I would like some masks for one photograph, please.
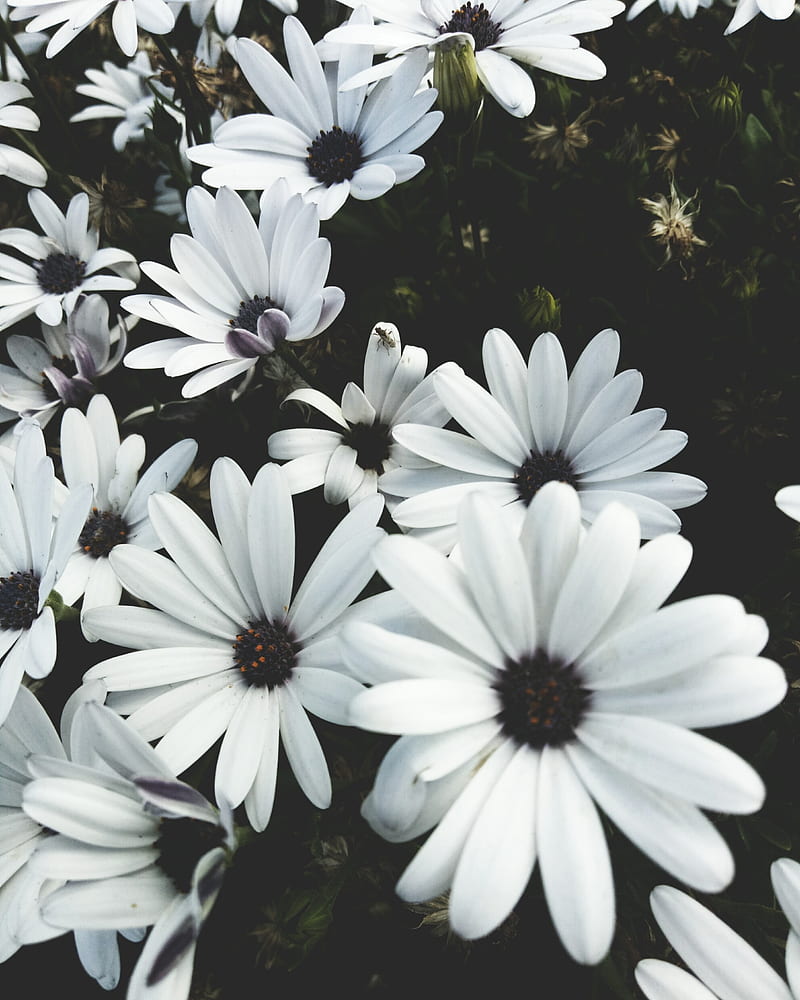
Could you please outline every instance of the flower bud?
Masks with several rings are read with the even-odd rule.
[[[473,39],[467,34],[452,34],[445,37],[434,48],[433,83],[438,92],[437,106],[445,115],[443,126],[453,133],[460,134],[466,133],[476,121],[483,104],[483,93],[477,70]]]
[[[561,326],[560,303],[544,286],[537,286],[531,290],[524,290],[519,294],[518,299],[520,314],[523,321],[532,333],[537,334],[545,332],[557,332]]]
[[[732,136],[739,127],[742,116],[742,92],[738,85],[724,75],[706,94],[704,98],[704,106],[711,124],[715,130],[728,136]]]

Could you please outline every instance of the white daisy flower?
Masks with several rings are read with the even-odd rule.
[[[213,8],[215,21],[220,32],[226,35],[232,34],[239,20],[244,0],[189,0],[189,9],[192,22],[197,27],[204,25]],[[298,8],[298,0],[269,0],[270,4],[283,14],[295,14]]]
[[[362,812],[375,830],[393,841],[407,841],[433,830],[399,880],[396,891],[404,901],[421,902],[448,890],[451,928],[466,940],[488,935],[507,918],[525,890],[537,860],[551,917],[565,948],[576,961],[593,965],[606,955],[615,926],[614,887],[607,846],[595,802],[641,851],[686,883],[712,893],[726,887],[735,872],[731,851],[701,808],[734,814],[756,812],[764,801],[764,786],[756,772],[730,750],[690,730],[732,723],[761,714],[779,703],[788,686],[779,665],[757,656],[768,638],[765,623],[728,595],[701,596],[661,607],[690,564],[691,546],[679,535],[665,535],[641,547],[637,516],[622,504],[610,503],[584,532],[578,494],[564,483],[549,483],[538,493],[524,516],[521,538],[501,508],[479,493],[465,498],[459,512],[459,562],[412,538],[392,534],[376,546],[374,556],[380,575],[445,636],[442,643],[423,641],[363,622],[346,625],[339,640],[353,674],[375,685],[352,700],[350,722],[366,730],[401,735],[382,763]]]
[[[737,0],[733,17],[724,31],[725,35],[733,33],[751,21],[760,13],[772,20],[784,20],[790,17],[796,9],[795,0]]]
[[[9,410],[11,418],[22,416],[34,418],[44,427],[61,406],[84,406],[96,391],[96,381],[114,369],[122,359],[127,343],[127,329],[122,320],[110,328],[108,303],[99,295],[80,295],[66,322],[53,326],[42,324],[43,341],[17,334],[10,335],[6,342],[8,355],[15,367],[0,365],[0,403]],[[130,325],[139,322],[135,317]]]
[[[35,679],[43,678],[51,672],[56,658],[56,625],[53,610],[46,602],[57,585],[89,511],[92,491],[90,486],[78,488],[63,502],[54,525],[54,497],[56,481],[52,461],[46,456],[44,439],[40,426],[31,422],[21,430],[14,458],[13,483],[0,461],[0,726],[8,714],[24,673]]]
[[[483,339],[483,361],[489,392],[453,365],[432,375],[435,388],[451,415],[468,434],[410,424],[394,426],[395,441],[438,466],[434,468],[393,470],[381,477],[379,488],[392,495],[408,498],[391,512],[402,529],[438,529],[443,545],[453,544],[458,504],[464,495],[478,488],[505,505],[519,527],[530,500],[547,480],[565,481],[578,490],[584,522],[590,523],[610,500],[619,500],[635,509],[645,538],[680,529],[681,522],[674,511],[700,501],[706,493],[705,483],[694,477],[673,472],[648,471],[673,457],[687,444],[687,434],[674,430],[661,430],[668,414],[660,407],[633,412],[644,384],[640,372],[630,369],[615,375],[619,354],[619,335],[611,329],[603,330],[589,342],[569,375],[560,341],[551,332],[540,335],[532,346],[527,367],[518,348],[504,331],[492,328]]]
[[[81,622],[88,610],[96,606],[119,604],[122,588],[109,560],[110,553],[118,545],[123,543],[158,549],[161,543],[148,517],[147,501],[153,492],[170,492],[176,488],[191,466],[197,452],[197,442],[191,439],[181,440],[166,450],[139,476],[145,455],[145,440],[140,434],[131,434],[121,441],[113,406],[105,395],[92,397],[85,414],[76,408],[66,409],[61,424],[60,448],[65,482],[71,490],[90,482],[94,492],[91,511],[59,581],[59,592],[64,602],[72,606],[82,594]],[[84,629],[85,638],[94,638]]]
[[[709,8],[715,0],[657,0],[662,12],[667,15],[673,15],[676,11],[689,20],[695,16],[699,8]],[[626,20],[632,20],[657,1],[655,0],[634,0],[626,14]]]
[[[800,521],[800,485],[792,485],[781,488],[775,495],[775,502],[779,509],[796,521]]]
[[[21,791],[24,814],[52,832],[39,842],[27,865],[33,874],[61,883],[40,900],[41,921],[57,929],[112,936],[118,931],[128,935],[142,927],[153,926],[129,982],[127,1000],[161,997],[183,1000],[189,993],[197,935],[221,888],[225,864],[235,846],[229,808],[218,811],[197,790],[177,780],[151,747],[108,708],[90,700],[76,709],[72,724],[73,742],[79,745],[81,753],[70,761],[50,756],[34,756],[27,763],[33,777]]]
[[[33,109],[14,103],[34,96],[26,85],[18,82],[0,81],[0,127],[28,131],[39,131],[40,121]],[[4,143],[0,143],[0,175],[33,187],[43,187],[47,182],[47,172],[40,162],[29,153]]]
[[[70,122],[80,122],[99,119],[120,119],[113,132],[112,142],[115,150],[120,153],[129,142],[140,142],[144,140],[144,129],[152,126],[151,112],[156,102],[156,93],[163,95],[166,100],[162,105],[165,111],[182,124],[184,120],[183,114],[170,106],[174,96],[174,91],[160,83],[151,63],[148,53],[142,50],[124,68],[105,60],[102,70],[91,68],[86,70],[86,76],[90,82],[79,84],[75,89],[76,93],[92,98],[99,102],[85,107],[71,117]]]
[[[223,123],[214,131],[212,143],[189,148],[189,160],[208,166],[201,179],[213,187],[262,190],[278,178],[286,178],[291,190],[318,204],[320,219],[330,219],[351,195],[361,201],[380,197],[396,184],[409,180],[424,168],[424,158],[412,152],[428,140],[442,121],[442,112],[429,110],[438,95],[434,88],[419,89],[428,61],[424,51],[409,59],[392,81],[381,82],[371,91],[365,86],[344,93],[336,89],[344,80],[372,64],[371,46],[348,46],[340,60],[322,63],[307,32],[295,16],[284,20],[284,40],[291,76],[267,50],[251,39],[238,39],[234,55],[249,83],[271,114],[242,114]],[[370,22],[366,8],[351,15],[350,24]]]
[[[674,950],[691,972],[660,960],[646,959],[636,964],[635,981],[649,1000],[758,1000],[797,1000],[800,996],[800,863],[789,858],[782,858],[772,863],[770,874],[774,892],[790,923],[785,958],[788,983],[744,940],[708,909],[682,891],[667,885],[657,886],[650,895],[651,908],[658,924]]]
[[[138,47],[138,29],[158,36],[171,31],[175,23],[174,13],[164,0],[7,0],[12,10],[10,16],[11,22],[32,18],[26,26],[26,31],[34,32],[60,25],[48,43],[45,54],[47,58],[53,58],[104,12],[111,8],[111,26],[118,45],[126,56],[133,57]]]
[[[84,701],[99,696],[95,686],[87,684],[78,689],[66,703],[62,716],[62,738],[57,734],[46,712],[33,694],[25,686],[20,687],[8,717],[0,730],[0,766],[3,776],[0,786],[0,840],[3,846],[0,852],[0,962],[10,958],[22,945],[37,943],[61,935],[64,930],[45,923],[39,911],[40,903],[48,893],[61,885],[62,881],[49,879],[28,864],[36,849],[51,835],[51,831],[29,817],[22,808],[23,789],[31,780],[28,764],[30,760],[45,756],[56,762],[66,762],[71,753],[72,718],[79,705]],[[86,972],[105,989],[114,989],[120,978],[120,955],[115,931],[79,930],[74,931],[77,952]],[[127,936],[138,940],[141,935],[128,932]]]
[[[139,269],[134,257],[126,251],[114,248],[99,248],[99,232],[88,226],[89,198],[84,192],[72,197],[65,215],[44,191],[32,190],[28,196],[30,210],[44,232],[44,237],[22,228],[0,229],[0,246],[7,246],[33,259],[31,265],[6,254],[0,254],[0,331],[34,312],[42,322],[57,326],[64,314],[69,315],[81,293],[108,290],[130,291],[139,281]],[[100,273],[107,269],[115,273]]]
[[[526,117],[532,112],[535,102],[535,88],[529,72],[517,63],[576,79],[595,80],[605,77],[606,67],[599,57],[580,46],[575,34],[611,27],[613,17],[624,10],[624,3],[613,0],[554,0],[545,4],[534,4],[524,0],[489,0],[485,3],[466,3],[456,8],[443,0],[366,0],[366,6],[380,22],[373,25],[351,21],[328,32],[323,40],[327,44],[367,44],[388,58],[373,70],[361,74],[348,82],[348,86],[396,73],[412,53],[423,52],[431,58],[435,47],[455,35],[466,35],[474,48],[478,74],[484,89],[507,111],[517,117]],[[361,6],[361,0],[341,0],[346,6],[355,8]]]
[[[273,459],[289,460],[283,468],[293,494],[324,485],[324,498],[328,503],[337,504],[346,500],[351,508],[367,496],[377,493],[379,474],[415,459],[390,438],[395,423],[411,421],[441,427],[449,420],[449,414],[436,395],[430,376],[426,377],[427,351],[410,345],[402,349],[399,332],[392,323],[378,323],[370,334],[364,364],[363,390],[351,381],[344,388],[341,407],[316,389],[300,388],[288,394],[284,402],[292,400],[314,407],[338,425],[337,431],[309,428],[288,429],[273,433],[268,440],[268,452]]]
[[[96,608],[86,614],[86,626],[99,638],[139,650],[97,664],[84,675],[85,680],[102,679],[111,693],[121,693],[129,724],[148,740],[158,739],[157,753],[178,775],[222,738],[216,769],[215,793],[237,807],[243,800],[250,823],[257,831],[265,829],[273,806],[280,740],[302,792],[320,809],[331,804],[331,782],[323,752],[307,713],[338,724],[346,721],[347,705],[361,685],[341,671],[335,635],[345,611],[375,573],[369,551],[385,533],[375,525],[384,505],[378,496],[364,501],[341,521],[318,555],[293,598],[295,530],[291,496],[279,466],[265,464],[251,485],[234,461],[220,457],[211,468],[211,505],[220,541],[191,509],[170,494],[154,494],[149,505],[151,522],[172,560],[135,546],[119,546],[110,554],[110,562],[126,590],[153,607]]]
[[[316,337],[331,324],[344,306],[344,292],[336,286],[324,286],[330,263],[330,242],[319,236],[319,218],[315,206],[305,204],[299,195],[291,195],[286,183],[279,181],[261,195],[258,225],[242,198],[229,188],[220,188],[215,197],[198,185],[187,194],[186,209],[192,235],[174,234],[170,246],[176,272],[157,262],[144,262],[141,270],[167,291],[169,296],[137,295],[123,298],[122,305],[137,316],[177,329],[183,336],[140,346],[125,356],[124,365],[134,368],[162,368],[169,377],[196,372],[183,386],[182,395],[191,398],[250,371],[262,357],[275,351],[284,340],[293,343]]]

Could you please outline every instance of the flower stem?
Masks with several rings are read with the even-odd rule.
[[[312,375],[308,368],[296,355],[289,344],[284,339],[277,347],[275,353],[283,360],[312,388],[314,384],[314,380]]]
[[[186,126],[191,145],[198,145],[208,141],[210,137],[210,128],[209,117],[204,108],[200,108],[195,100],[191,81],[178,61],[167,43],[161,35],[153,34],[153,38],[168,68],[175,78],[176,90],[181,99],[186,120]]]
[[[433,148],[433,156],[435,171],[440,182],[447,207],[457,259],[459,263],[464,263],[465,251],[457,210],[456,202],[441,153],[437,146]]]

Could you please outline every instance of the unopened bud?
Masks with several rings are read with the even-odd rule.
[[[445,36],[434,50],[433,83],[438,92],[437,106],[444,114],[444,127],[454,133],[462,134],[468,131],[477,119],[483,104],[483,93],[477,70],[473,40],[467,34],[454,34]]]
[[[739,266],[731,268],[724,276],[721,284],[731,295],[735,299],[739,301],[747,301],[755,299],[760,294],[760,284],[757,266],[752,260],[747,260]]]
[[[742,92],[738,85],[724,75],[705,95],[704,104],[712,126],[721,133],[731,136],[738,128],[741,122],[742,114]]]
[[[521,318],[531,332],[537,334],[544,332],[557,332],[561,324],[560,303],[545,287],[537,286],[531,290],[524,290],[519,294],[518,299]]]

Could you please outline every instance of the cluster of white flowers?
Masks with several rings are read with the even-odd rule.
[[[452,359],[428,372],[428,351],[404,344],[394,322],[377,321],[367,339],[362,384],[346,382],[339,403],[305,383],[282,397],[282,414],[291,421],[305,405],[333,425],[284,427],[268,436],[266,460],[252,476],[227,454],[209,460],[209,518],[176,492],[198,455],[198,441],[185,437],[145,464],[146,438],[124,428],[98,382],[120,365],[182,379],[184,399],[226,388],[231,403],[245,395],[260,371],[329,329],[345,306],[345,290],[327,283],[336,248],[319,230],[352,198],[370,202],[424,171],[422,149],[446,118],[430,80],[438,48],[451,36],[466,36],[481,88],[514,118],[528,117],[536,101],[531,68],[581,80],[601,79],[607,67],[576,35],[611,27],[622,0],[499,0],[453,7],[439,0],[352,2],[349,18],[315,42],[295,15],[296,0],[278,0],[287,66],[253,38],[237,38],[226,46],[265,111],[219,120],[208,141],[192,145],[179,91],[160,83],[139,34],[170,35],[178,5],[156,0],[9,0],[12,19],[52,33],[45,54],[51,59],[106,10],[127,64],[88,69],[77,93],[94,100],[71,121],[112,120],[115,151],[142,141],[160,103],[182,129],[185,162],[206,168],[181,203],[190,233],[175,231],[169,244],[173,267],[101,244],[83,192],[63,209],[44,190],[48,172],[29,152],[0,144],[0,173],[31,188],[27,203],[43,235],[18,227],[0,229],[0,331],[37,317],[44,340],[13,332],[5,339],[11,365],[0,365],[0,419],[8,426],[0,450],[0,961],[22,946],[73,931],[83,967],[107,989],[121,978],[116,932],[145,943],[128,986],[128,1000],[186,1000],[197,939],[236,847],[234,816],[260,834],[274,815],[281,752],[306,799],[322,810],[333,800],[330,769],[313,720],[399,737],[384,756],[361,810],[365,823],[389,842],[423,841],[395,886],[400,899],[418,904],[448,892],[449,926],[464,940],[489,936],[516,908],[537,866],[554,928],[574,961],[592,966],[606,957],[616,928],[614,880],[601,813],[659,867],[691,889],[718,894],[734,877],[733,854],[707,812],[739,815],[760,810],[766,787],[752,765],[701,731],[753,719],[780,704],[788,688],[782,667],[765,656],[767,624],[733,596],[713,594],[668,602],[692,561],[677,511],[702,501],[707,485],[694,475],[662,469],[688,442],[659,405],[637,409],[645,381],[637,369],[619,370],[620,336],[606,328],[590,339],[570,369],[559,337],[544,331],[524,355],[510,333],[493,327],[482,338],[485,387]],[[653,890],[654,917],[695,977],[664,962],[641,961],[636,980],[649,998],[800,998],[800,865],[785,858],[773,866],[774,889],[791,922],[786,982],[702,905],[671,886]],[[85,641],[113,643],[122,651],[89,667],[64,709],[60,738],[32,690],[57,666],[57,628],[80,600],[78,624]],[[320,488],[322,501],[348,507],[296,586],[295,495]],[[0,126],[38,129],[27,84],[0,82]],[[190,0],[191,22],[229,35],[238,25],[243,0]],[[755,17],[789,18],[793,0],[739,0],[728,33]],[[179,777],[211,750],[216,805]],[[129,350],[129,330],[138,320],[174,331]],[[800,486],[787,486],[775,497],[778,508],[800,521]],[[163,291],[126,294],[114,326],[106,296],[134,292],[143,275]],[[662,11],[690,17],[712,1],[659,0]],[[44,435],[58,428],[53,464]],[[629,19],[653,2],[635,0]]]

